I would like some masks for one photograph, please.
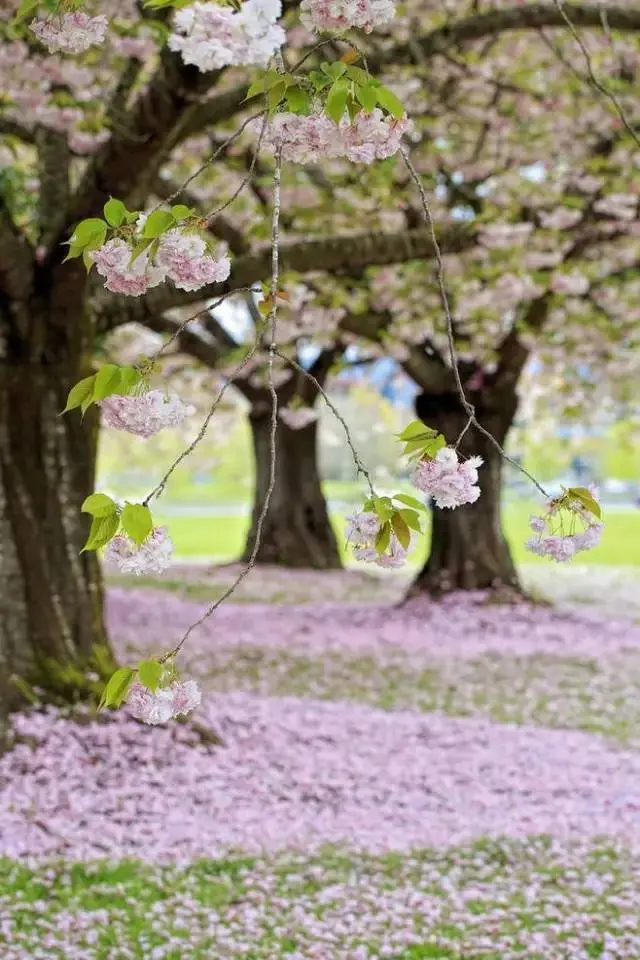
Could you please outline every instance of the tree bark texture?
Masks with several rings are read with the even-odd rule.
[[[258,563],[275,564],[294,568],[339,569],[341,564],[337,543],[330,521],[326,502],[322,491],[318,467],[317,434],[317,423],[313,422],[302,429],[293,430],[279,419],[276,437],[276,462],[275,483],[268,511],[262,529],[261,541],[256,559]],[[268,403],[260,403],[251,410],[250,418],[256,467],[256,483],[252,521],[245,549],[244,560],[248,559],[254,547],[257,531],[257,523],[269,486],[271,416]]]
[[[472,427],[465,434],[459,450],[460,456],[480,455],[485,462],[479,471],[480,497],[476,503],[452,509],[441,509],[432,505],[432,531],[429,557],[410,590],[409,598],[424,593],[437,596],[456,590],[494,589],[521,592],[520,582],[502,529],[500,513],[501,495],[502,457],[489,440]],[[456,396],[450,394],[436,395],[423,393],[417,398],[416,409],[420,419],[444,435],[449,444],[454,444],[467,420]],[[473,398],[479,422],[503,445],[517,409],[517,400],[514,389],[493,396],[489,393]]]
[[[90,517],[81,513],[82,502],[93,490],[98,421],[95,409],[90,409],[83,421],[78,410],[60,417],[70,387],[91,372],[78,345],[67,350],[55,323],[38,322],[36,311],[29,333],[37,329],[41,338],[38,351],[31,351],[35,341],[9,335],[0,354],[0,695],[13,706],[27,687],[12,680],[16,677],[53,695],[71,700],[82,691],[88,668],[102,675],[112,666],[103,624],[102,583],[98,561],[95,553],[80,554],[88,533]]]

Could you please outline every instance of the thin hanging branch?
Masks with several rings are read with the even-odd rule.
[[[529,479],[546,499],[550,499],[549,495],[533,475],[512,458],[507,455],[500,444],[487,429],[478,422],[474,406],[468,401],[459,373],[457,352],[455,347],[454,324],[447,292],[444,271],[444,263],[436,234],[434,222],[426,192],[419,175],[413,164],[406,148],[401,146],[401,153],[410,175],[418,190],[421,199],[424,217],[430,231],[437,265],[437,281],[441,300],[445,315],[447,336],[452,370],[459,399],[468,419],[456,442],[457,449],[464,435],[471,426],[488,439],[506,462],[511,464]]]
[[[270,506],[271,498],[275,485],[277,452],[276,443],[278,408],[278,399],[273,376],[273,366],[275,357],[278,353],[277,346],[277,297],[279,282],[279,231],[281,200],[281,181],[282,151],[280,147],[276,153],[273,186],[272,231],[271,243],[272,247],[271,307],[269,316],[270,330],[270,340],[267,363],[268,385],[272,400],[270,428],[269,471],[269,482],[262,508],[257,523],[255,541],[248,562],[233,583],[218,599],[211,603],[200,617],[190,624],[174,649],[160,661],[163,662],[176,656],[193,631],[206,620],[232,595],[254,567],[262,539],[262,529]],[[260,341],[258,333],[251,356],[255,352]]]

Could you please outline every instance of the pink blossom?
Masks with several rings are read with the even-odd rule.
[[[113,238],[105,243],[100,249],[91,252],[91,257],[97,270],[105,279],[105,288],[113,292],[134,296],[143,295],[149,288],[159,285],[164,280],[164,272],[151,263],[145,251],[133,260],[132,248],[120,238]]]
[[[150,573],[161,573],[170,565],[173,548],[173,544],[166,527],[155,527],[145,541],[141,544],[137,544],[130,538],[123,534],[118,535],[109,542],[105,551],[105,562],[116,566],[124,573],[134,573],[138,575]]]
[[[63,14],[61,18],[34,19],[29,27],[36,36],[48,49],[51,54],[58,51],[65,53],[78,54],[86,51],[90,46],[103,44],[108,26],[108,18],[102,15],[94,17],[90,17],[80,10],[69,13]]]
[[[588,550],[598,545],[604,526],[600,519],[590,512],[579,498],[573,498],[567,501],[566,497],[558,501],[550,501],[544,516],[531,516],[529,526],[538,536],[527,541],[526,548],[535,555],[542,557],[546,556],[558,562],[566,562],[579,552]],[[590,491],[593,497],[597,499],[595,488],[591,487]],[[582,525],[582,530],[575,530],[577,521]]]
[[[131,714],[136,718],[148,724],[154,725],[165,723],[172,718],[188,714],[200,705],[202,697],[197,681],[176,681],[167,687],[160,687],[154,692],[137,681],[132,684],[127,697],[127,705]]]
[[[164,269],[177,288],[188,290],[195,290],[205,285],[226,280],[230,273],[231,264],[227,255],[216,259],[206,253],[207,248],[205,240],[198,234],[184,231],[176,228],[163,235],[155,260],[156,266]]]
[[[208,3],[196,2],[177,11],[174,17],[174,32],[170,35],[168,43],[169,48],[180,53],[185,63],[194,65],[204,72],[231,66],[253,65],[266,66],[273,55],[286,40],[285,32],[277,22],[281,12],[281,0],[246,0],[239,11],[223,7],[213,2]]]
[[[284,159],[302,164],[316,163],[320,160],[345,157],[353,162],[371,164],[377,159],[384,159],[396,153],[400,146],[401,138],[408,130],[409,122],[407,117],[397,120],[377,109],[368,114],[362,111],[351,121],[343,118],[338,126],[324,114],[306,116],[287,113],[277,113],[270,121],[263,135],[262,145],[273,151],[281,144]],[[262,121],[255,120],[252,127],[256,132],[261,129]]]
[[[395,16],[395,0],[302,0],[300,7],[302,23],[310,29],[320,31],[336,31],[341,32],[349,28],[361,28],[368,34],[377,26],[390,22]]]
[[[451,508],[476,502],[480,495],[480,490],[477,485],[479,468],[483,462],[482,458],[475,456],[460,464],[456,451],[447,446],[437,452],[435,458],[425,457],[417,463],[412,474],[412,483],[419,489],[433,498],[439,508]]]
[[[173,394],[168,395],[159,390],[152,390],[142,394],[120,395],[109,396],[99,403],[103,412],[103,421],[106,426],[146,438],[154,435],[164,428],[182,425],[185,418],[195,412],[192,406],[185,405],[177,395]]]
[[[397,568],[402,566],[406,563],[408,552],[400,543],[395,533],[391,532],[389,542],[384,552],[378,551],[375,542],[380,526],[380,520],[377,514],[371,511],[362,511],[352,516],[347,518],[346,540],[353,548],[353,555],[356,560],[369,563],[385,568]]]

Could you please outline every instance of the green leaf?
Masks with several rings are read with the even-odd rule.
[[[420,521],[419,515],[413,510],[405,508],[398,511],[405,521],[408,527],[419,533],[422,533],[422,527]]]
[[[387,549],[389,545],[391,534],[391,525],[389,522],[385,522],[379,529],[375,539],[375,548],[379,554],[383,554]]]
[[[175,219],[172,213],[168,211],[157,210],[150,213],[144,224],[142,234],[142,238],[149,238],[153,239],[161,236],[175,225]]]
[[[119,227],[125,220],[128,212],[125,204],[121,201],[112,197],[104,206],[103,210],[105,219],[110,226],[115,227]]]
[[[195,214],[195,208],[189,207],[183,204],[179,204],[171,207],[170,211],[176,221],[180,222],[181,221],[187,219]]]
[[[393,513],[393,510],[391,502],[388,498],[383,498],[377,497],[371,499],[371,507],[373,509],[383,522],[390,519]]]
[[[404,117],[406,113],[404,106],[397,96],[390,90],[383,86],[379,86],[376,91],[378,103],[389,113],[396,119],[400,119]]]
[[[120,382],[119,387],[121,395],[129,395],[143,380],[142,374],[138,368],[130,366],[120,367]]]
[[[379,82],[371,78],[371,77],[366,71],[359,67],[352,65],[347,67],[346,74],[349,78],[353,80],[360,86],[367,86],[371,85],[378,86]]]
[[[163,673],[163,667],[157,660],[146,660],[139,664],[137,670],[140,683],[154,693],[158,690],[159,683]]]
[[[105,517],[109,516],[117,511],[117,505],[114,500],[104,493],[97,492],[88,496],[82,504],[81,511],[89,514],[95,517]]]
[[[95,375],[83,379],[76,384],[70,391],[67,400],[66,408],[61,412],[64,413],[81,406],[86,399],[92,397],[93,393],[95,379]]]
[[[311,105],[309,95],[303,88],[296,86],[290,86],[286,92],[286,98],[287,104],[291,112],[295,114],[305,114],[309,113]]]
[[[407,550],[410,545],[411,539],[411,532],[407,523],[400,512],[395,512],[391,520],[392,527],[402,547]]]
[[[81,552],[98,550],[105,546],[113,537],[117,532],[120,522],[119,516],[115,513],[102,517],[94,517],[92,521],[89,536]]]
[[[15,14],[15,19],[23,19],[34,14],[40,4],[40,0],[21,0],[21,1]]]
[[[426,505],[418,499],[406,494],[395,494],[392,499],[400,502],[417,511],[428,512],[428,509]]]
[[[153,529],[153,522],[151,513],[148,507],[141,504],[135,504],[127,503],[123,509],[121,519],[123,529],[134,542],[139,545],[145,541]]]
[[[344,75],[347,69],[347,65],[339,60],[334,62],[323,62],[320,66],[321,71],[326,74],[334,80],[338,79]]]
[[[268,109],[270,113],[273,113],[282,101],[286,89],[286,85],[285,81],[281,79],[278,83],[273,86],[268,92],[267,97]]]
[[[401,433],[397,435],[400,440],[409,440],[418,437],[434,437],[437,435],[437,431],[427,426],[420,420],[414,420],[407,425]]]
[[[355,93],[357,99],[366,112],[372,112],[376,106],[378,98],[377,89],[371,85],[365,86],[356,86]]]
[[[349,86],[347,81],[342,79],[337,79],[330,89],[326,99],[325,110],[326,113],[337,125],[343,116],[349,94]]]
[[[119,707],[124,700],[135,675],[135,671],[131,668],[127,667],[121,667],[114,672],[105,687],[99,705],[99,710],[107,706]]]
[[[105,364],[97,373],[95,379],[95,384],[92,398],[95,403],[111,395],[118,393],[118,389],[120,384],[121,370],[119,366],[112,364]]]
[[[309,73],[308,77],[315,87],[316,91],[320,91],[330,85],[331,79],[326,74],[316,70],[314,70]]]
[[[104,220],[95,218],[91,218],[80,222],[76,227],[68,243],[72,246],[84,249],[88,243],[99,239],[98,247],[102,245],[106,237],[108,226]]]
[[[567,495],[574,499],[577,499],[585,508],[599,519],[601,519],[602,513],[600,505],[595,499],[590,491],[587,488],[577,487],[567,489]]]

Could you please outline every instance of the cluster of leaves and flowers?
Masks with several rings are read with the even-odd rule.
[[[356,560],[373,563],[384,568],[394,568],[402,566],[406,561],[412,541],[412,531],[421,533],[420,512],[426,512],[425,504],[406,494],[396,494],[391,497],[373,495],[366,500],[361,511],[348,518],[347,522],[346,537],[347,544],[353,548],[353,554]]]
[[[230,260],[206,230],[206,220],[195,215],[194,209],[181,204],[172,206],[169,210],[157,209],[147,213],[129,211],[122,201],[112,198],[104,205],[104,219],[92,218],[79,222],[69,241],[68,259],[82,256],[88,270],[93,264],[105,280],[105,288],[115,293],[138,296],[169,278],[178,289],[192,291],[209,284],[226,280],[230,272]]]
[[[367,72],[350,61],[358,56],[355,51],[349,51],[340,61],[321,64],[319,69],[310,71],[307,76],[270,70],[253,82],[248,91],[248,99],[260,96],[267,98],[270,121],[262,132],[262,120],[255,119],[253,129],[262,133],[262,144],[273,153],[281,148],[283,159],[300,164],[316,163],[321,159],[345,159],[367,164],[390,157],[399,150],[402,138],[409,128],[409,121],[403,104],[395,94]]]
[[[122,667],[115,671],[106,685],[100,703],[100,707],[119,707],[126,701],[132,715],[143,722],[153,725],[164,723],[173,718],[187,715],[201,703],[201,693],[197,682],[191,680],[183,681],[172,656],[162,659],[149,659],[141,662],[135,667]]]
[[[538,556],[548,557],[557,562],[564,562],[571,559],[577,553],[591,549],[598,545],[604,527],[600,505],[594,488],[575,487],[564,490],[562,495],[549,501],[544,513],[530,517],[530,526],[536,535],[529,540],[526,545],[528,550]]]

